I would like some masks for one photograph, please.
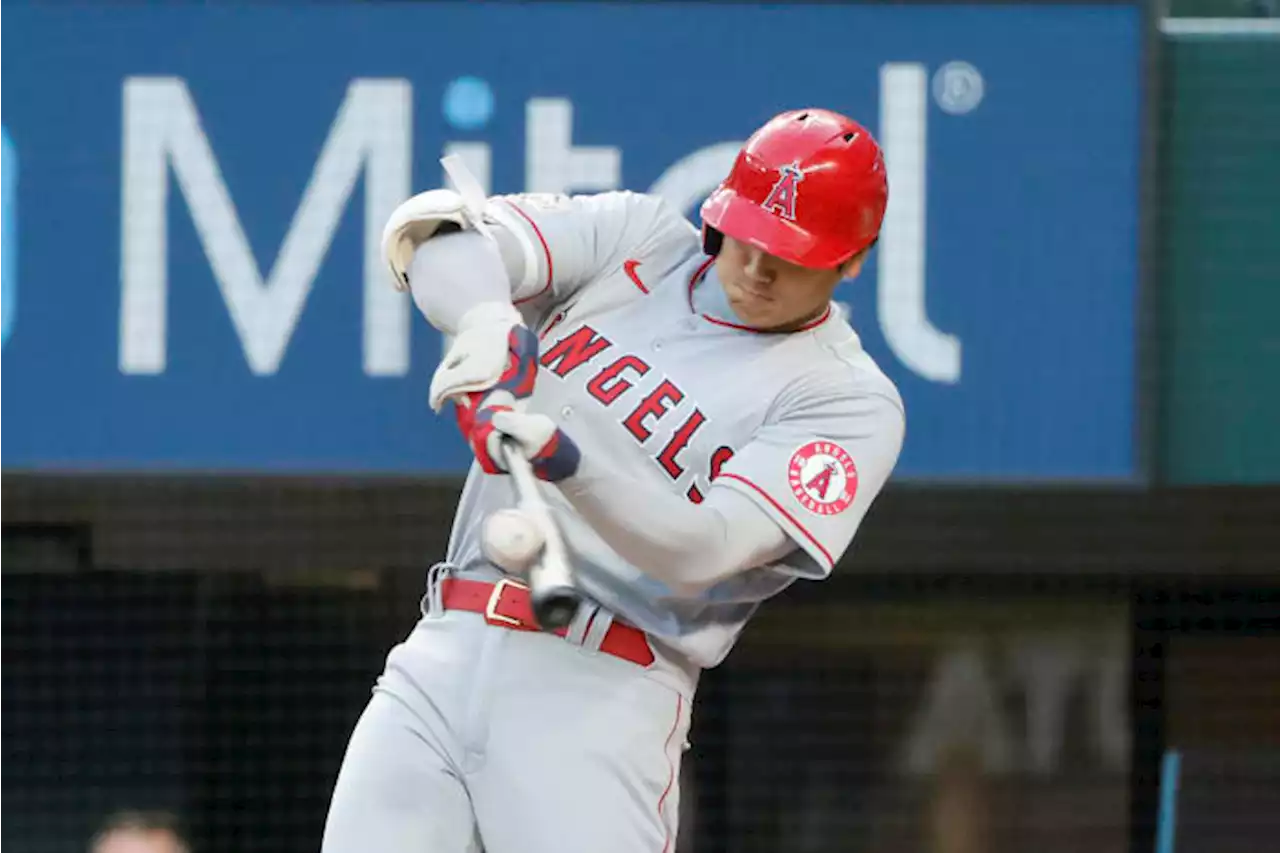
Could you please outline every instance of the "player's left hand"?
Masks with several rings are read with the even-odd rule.
[[[557,482],[576,473],[581,460],[580,451],[576,443],[546,415],[517,411],[505,404],[502,391],[488,396],[473,414],[472,427],[468,434],[468,441],[483,471],[492,474],[508,473],[500,446],[503,436],[513,439],[521,452],[530,462],[534,474],[544,481]]]
[[[519,402],[532,395],[538,368],[538,338],[525,324],[513,305],[491,302],[478,305],[463,316],[453,341],[432,378],[429,394],[429,405],[438,413],[446,402],[469,400],[475,405],[475,395],[497,390],[506,392]]]

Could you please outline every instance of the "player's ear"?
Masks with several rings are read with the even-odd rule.
[[[847,260],[840,267],[840,274],[845,278],[858,278],[858,274],[863,272],[863,264],[867,263],[867,257],[871,255],[873,249],[879,241],[879,236],[876,239],[869,243],[865,249]]]
[[[869,245],[860,251],[843,264],[840,269],[843,279],[852,279],[857,277],[861,270],[870,252],[871,248],[875,245],[875,240]]]

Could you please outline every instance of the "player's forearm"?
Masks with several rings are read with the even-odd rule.
[[[616,553],[645,574],[667,585],[678,595],[694,596],[735,574],[782,557],[794,548],[786,534],[748,499],[728,489],[715,489],[703,504],[694,504],[678,495],[641,481],[620,479],[615,470],[603,471],[585,458],[577,475],[559,483],[560,491],[581,516]]]
[[[409,272],[409,282],[415,304],[432,325],[449,334],[455,333],[461,318],[477,305],[488,302],[512,302],[512,284],[501,254],[494,241],[477,232],[465,231],[435,236],[416,248]]]

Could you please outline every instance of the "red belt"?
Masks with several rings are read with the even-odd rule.
[[[442,603],[446,610],[459,610],[482,614],[489,624],[518,631],[539,631],[531,605],[529,589],[524,583],[509,578],[492,583],[447,577],[441,584]],[[645,633],[638,628],[615,621],[611,624],[599,646],[600,651],[645,667],[653,664],[655,657]],[[551,632],[560,637],[567,635],[567,627]]]

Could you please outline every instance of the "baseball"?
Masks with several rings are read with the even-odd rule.
[[[486,520],[482,539],[483,551],[490,561],[509,572],[523,575],[529,571],[545,544],[545,537],[533,518],[521,510],[508,508],[496,511]]]

